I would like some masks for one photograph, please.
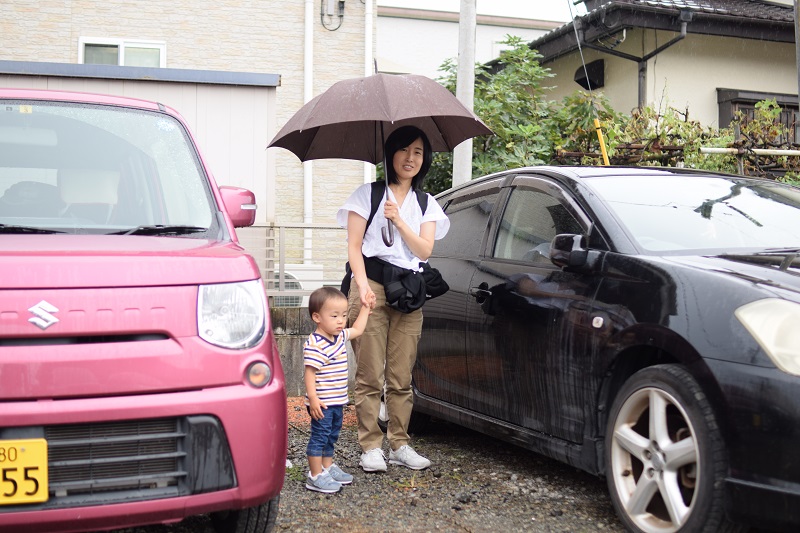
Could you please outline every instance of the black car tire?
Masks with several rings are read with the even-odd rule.
[[[211,518],[214,529],[217,533],[268,533],[273,530],[278,515],[280,495],[259,506],[244,509],[236,511],[224,511],[211,514]]]
[[[634,532],[659,533],[681,531],[690,532],[733,531],[739,529],[725,519],[723,507],[723,482],[727,468],[726,448],[713,409],[698,383],[688,371],[677,365],[658,365],[640,370],[628,379],[615,398],[608,421],[605,439],[606,478],[613,505],[627,529]],[[657,411],[661,416],[651,421],[651,411]]]
[[[423,414],[416,411],[412,410],[407,431],[410,434],[420,434],[424,432],[430,419],[429,415]],[[386,433],[388,429],[388,417],[384,395],[381,395],[380,409],[378,419],[378,424],[382,432]]]

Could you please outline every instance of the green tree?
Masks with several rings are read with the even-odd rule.
[[[544,164],[551,160],[552,150],[548,118],[553,114],[553,104],[544,97],[547,89],[543,83],[553,75],[549,69],[540,65],[539,60],[542,56],[517,37],[507,36],[503,42],[508,48],[501,53],[497,63],[502,69],[490,73],[485,65],[476,65],[476,79],[474,95],[474,111],[494,133],[494,135],[475,138],[473,142],[473,177],[484,175],[515,167]],[[452,186],[452,153],[440,153],[435,156],[433,164],[426,180],[425,188],[432,193],[439,192]],[[438,81],[452,92],[455,92],[457,64],[452,60],[448,60],[440,67],[443,74]]]
[[[744,173],[750,175],[782,176],[781,180],[800,185],[800,157],[757,157],[747,150],[755,148],[793,147],[790,128],[780,120],[781,110],[774,100],[757,103],[754,116],[746,118],[739,112],[732,127],[720,129],[705,127],[689,117],[689,110],[681,111],[667,104],[635,110],[631,115],[616,112],[602,92],[576,91],[557,103],[546,99],[549,88],[545,82],[554,75],[538,61],[542,56],[517,37],[507,36],[503,42],[507,47],[490,71],[487,65],[477,65],[474,98],[474,112],[493,130],[494,134],[473,139],[473,178],[508,169],[543,164],[569,164],[602,165],[603,161],[594,120],[598,118],[611,165],[677,166],[735,173],[738,169],[736,155],[701,154],[700,147],[736,147],[745,152]],[[436,153],[424,188],[435,195],[452,185],[452,153]],[[447,60],[440,69],[443,73],[438,82],[455,93],[457,65],[453,60]]]
[[[578,156],[580,164],[603,164],[599,139],[594,122],[598,118],[608,154],[613,154],[620,128],[630,118],[614,111],[607,99],[602,93],[589,93],[578,90],[564,98],[549,124],[553,149],[553,157],[557,160],[565,153],[585,153],[594,155]]]

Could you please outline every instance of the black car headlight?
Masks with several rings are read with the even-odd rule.
[[[199,337],[214,345],[231,349],[246,349],[258,344],[266,333],[266,296],[261,279],[246,282],[204,285],[199,286],[197,317]]]
[[[749,303],[737,309],[735,315],[779,369],[790,374],[800,376],[800,315],[800,304],[776,298],[768,298]]]

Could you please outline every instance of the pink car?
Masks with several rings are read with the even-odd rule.
[[[160,104],[117,97],[61,92],[0,89],[0,531],[83,532],[179,521],[190,515],[210,514],[219,532],[267,532],[275,522],[285,469],[287,430],[285,381],[270,324],[264,287],[255,261],[239,246],[234,228],[254,224],[256,202],[251,191],[216,185],[179,113]]]

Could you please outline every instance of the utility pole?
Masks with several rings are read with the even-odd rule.
[[[474,99],[476,19],[476,0],[461,0],[459,22],[459,47],[457,71],[456,97],[469,109],[473,111]],[[471,138],[461,143],[454,149],[453,163],[453,187],[471,180],[472,175],[472,153],[473,143]]]
[[[796,62],[797,67],[798,89],[798,104],[800,107],[800,8],[798,7],[800,0],[794,0],[794,16],[795,38]],[[800,110],[796,116],[800,118]],[[797,138],[794,142],[798,142]]]

